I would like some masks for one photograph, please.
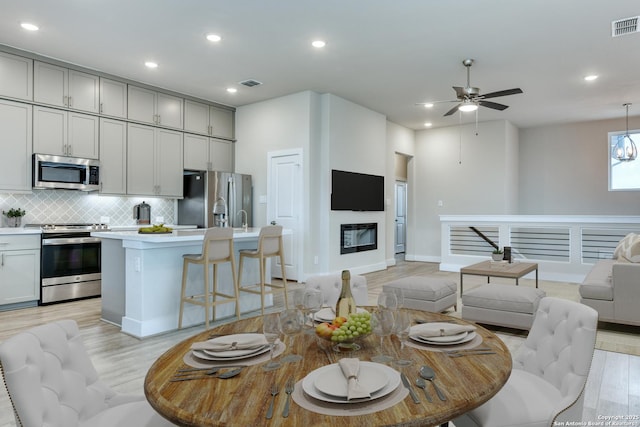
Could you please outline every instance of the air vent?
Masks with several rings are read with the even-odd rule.
[[[247,79],[249,80],[241,81],[240,84],[241,84],[248,87],[252,87],[257,86],[262,84],[263,83],[253,79]]]
[[[634,33],[639,32],[638,27],[638,21],[640,17],[636,16],[636,17],[625,18],[612,22],[612,37],[615,37]]]

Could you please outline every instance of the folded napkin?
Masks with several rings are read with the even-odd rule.
[[[461,333],[474,331],[477,327],[470,325],[466,325],[442,323],[435,322],[433,323],[425,323],[411,327],[410,336],[414,336],[426,338],[456,335]]]
[[[348,382],[348,387],[347,398],[348,400],[360,398],[366,398],[370,397],[370,393],[358,382],[359,364],[359,359],[355,358],[344,358],[339,360],[339,364],[343,374]]]
[[[219,352],[225,351],[257,349],[269,345],[264,335],[258,334],[246,334],[246,337],[241,337],[237,335],[219,337],[203,342],[196,342],[191,345],[191,350],[205,350]]]

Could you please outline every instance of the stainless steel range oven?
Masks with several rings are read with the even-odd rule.
[[[55,225],[40,225],[42,232],[41,263],[41,294],[40,303],[45,304],[82,298],[100,296],[101,292],[101,239],[90,236],[91,231],[108,231],[108,226],[100,224],[57,224]]]

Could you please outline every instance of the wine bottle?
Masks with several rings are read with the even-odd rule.
[[[350,274],[349,270],[342,270],[342,286],[341,293],[338,299],[335,312],[336,317],[343,317],[348,318],[350,314],[355,313],[357,309],[356,306],[355,301],[352,295],[350,285]]]

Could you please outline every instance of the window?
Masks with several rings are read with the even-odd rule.
[[[622,139],[627,132],[623,131],[613,132],[608,133],[608,147],[609,169],[609,191],[640,190],[640,157],[630,161],[621,161],[615,158],[615,147]],[[640,143],[640,130],[627,131],[637,147]]]

